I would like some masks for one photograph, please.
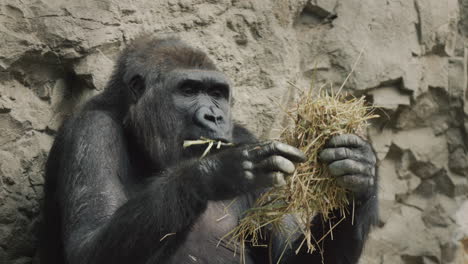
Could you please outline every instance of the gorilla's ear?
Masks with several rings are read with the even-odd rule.
[[[139,100],[140,96],[141,97],[145,90],[145,82],[143,77],[139,75],[135,75],[129,82],[129,87],[132,94],[135,102]]]

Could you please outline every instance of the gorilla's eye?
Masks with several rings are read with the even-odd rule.
[[[186,94],[187,95],[193,95],[197,93],[198,91],[199,90],[195,88],[195,87],[187,85],[186,85],[182,87],[181,88],[182,93]]]
[[[193,80],[188,79],[190,80],[185,80],[181,85],[179,89],[182,94],[190,96],[198,94],[203,88],[203,84],[199,81]]]
[[[229,88],[226,86],[222,85],[218,85],[216,86],[211,88],[208,92],[209,95],[215,98],[228,98],[229,96]]]
[[[214,88],[216,89],[212,89],[209,91],[209,95],[213,97],[218,98],[222,97],[223,95],[222,91],[219,89]]]

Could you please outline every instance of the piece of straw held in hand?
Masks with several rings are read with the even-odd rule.
[[[288,114],[293,120],[294,124],[282,133],[281,140],[303,151],[307,157],[307,161],[298,165],[293,175],[288,178],[285,186],[272,188],[261,196],[255,203],[253,207],[247,211],[237,227],[223,238],[232,244],[240,245],[241,263],[244,255],[245,243],[250,243],[254,246],[266,246],[260,244],[263,237],[262,233],[265,228],[279,232],[285,232],[286,237],[300,231],[305,237],[296,252],[306,245],[308,252],[312,252],[323,238],[319,237],[312,237],[310,224],[313,217],[319,213],[321,214],[325,223],[332,217],[342,220],[346,217],[353,217],[353,212],[345,208],[353,208],[353,198],[330,177],[327,166],[319,161],[318,154],[330,137],[334,135],[348,133],[359,134],[363,132],[367,125],[366,121],[377,116],[372,114],[363,97],[347,99],[342,93],[332,95],[322,91],[318,96],[313,96],[310,91],[303,94],[296,107]],[[297,230],[287,230],[281,225],[283,217],[293,214],[300,226]],[[332,215],[331,211],[340,211],[339,215]],[[335,228],[330,223],[330,229]]]

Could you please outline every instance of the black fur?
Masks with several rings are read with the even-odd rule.
[[[219,239],[234,227],[260,191],[274,184],[273,171],[286,174],[291,163],[301,161],[304,157],[296,150],[280,143],[259,143],[244,127],[232,124],[230,108],[232,98],[227,79],[201,51],[192,48],[177,39],[163,39],[141,38],[126,49],[121,56],[111,80],[103,93],[93,98],[77,113],[63,124],[52,147],[46,168],[44,219],[45,225],[42,244],[41,259],[43,264],[71,263],[239,263],[239,259],[233,255],[233,248],[223,243],[217,247]],[[372,190],[371,195],[358,199],[354,225],[347,219],[334,232],[334,241],[326,239],[324,263],[357,263],[371,224],[376,218],[376,192]],[[215,151],[200,161],[201,148],[182,149],[184,139],[195,139],[201,136],[233,142],[236,146]],[[283,263],[321,263],[320,254],[295,254],[289,249],[283,259]],[[267,249],[247,249],[247,263],[268,263],[270,257]],[[273,258],[279,258],[285,239],[278,235],[268,234],[272,238]],[[317,237],[328,228],[328,223],[322,225],[316,216]],[[247,161],[254,169],[244,168]],[[232,199],[233,205],[225,209]],[[218,219],[227,213],[225,220]],[[253,173],[255,178],[247,177]],[[302,239],[298,237],[295,245]]]

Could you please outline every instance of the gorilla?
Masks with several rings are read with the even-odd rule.
[[[145,36],[137,39],[123,51],[107,86],[103,92],[91,99],[62,125],[57,134],[46,164],[44,210],[44,223],[41,259],[43,264],[140,263],[239,263],[239,255],[234,255],[234,246],[219,239],[233,229],[258,196],[273,185],[284,184],[285,178],[295,170],[295,164],[305,160],[304,153],[289,145],[272,141],[259,141],[245,128],[233,122],[231,107],[233,99],[230,81],[202,51],[191,47],[177,38],[157,38]],[[348,217],[333,229],[333,234],[320,242],[320,250],[310,253],[303,251],[295,252],[302,239],[299,233],[292,238],[266,229],[264,239],[267,247],[245,247],[245,263],[276,263],[281,256],[281,263],[357,263],[370,229],[377,219],[376,158],[370,144],[356,135],[339,135],[332,138],[319,156],[328,164],[331,173],[354,197],[354,219]],[[233,147],[226,147],[213,151],[200,160],[203,147],[183,148],[183,141],[199,139],[201,137],[232,143]],[[341,218],[338,211],[331,222],[322,223],[322,216],[318,215],[313,219],[314,237],[321,238]],[[284,226],[298,226],[293,217],[284,219]]]

